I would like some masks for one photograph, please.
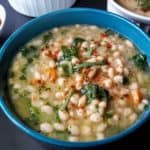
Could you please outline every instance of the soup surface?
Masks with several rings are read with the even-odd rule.
[[[135,13],[145,16],[146,16],[150,17],[150,0],[115,0],[124,7],[134,12]]]
[[[73,25],[53,29],[42,34],[32,40],[22,47],[14,60],[10,69],[8,82],[9,92],[13,106],[16,112],[24,122],[32,128],[47,136],[63,140],[74,141],[88,141],[99,140],[116,134],[126,129],[138,120],[141,113],[145,110],[149,103],[148,99],[150,91],[150,80],[148,62],[147,64],[146,56],[140,53],[131,42],[120,35],[110,30],[88,25]]]

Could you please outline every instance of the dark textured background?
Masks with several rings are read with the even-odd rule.
[[[52,148],[43,144],[40,142],[33,139],[21,131],[12,124],[0,110],[0,150],[52,150]],[[133,134],[126,137],[115,143],[107,145],[105,149],[106,150],[120,149],[139,150],[150,150],[150,121],[149,121],[142,127]],[[24,16],[15,12],[10,6],[7,1],[8,0],[0,0],[0,3],[4,5],[7,11],[7,18],[5,27],[2,35],[0,38],[0,44],[1,44],[7,39],[9,35],[13,32],[20,26],[26,22],[32,19],[32,18]],[[104,0],[77,0],[76,4],[72,7],[88,7],[101,9],[105,9],[106,7],[106,1]]]

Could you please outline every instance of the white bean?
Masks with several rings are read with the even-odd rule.
[[[140,103],[138,106],[138,110],[142,112],[144,111],[145,105],[144,103]]]
[[[65,130],[65,126],[63,124],[59,123],[54,123],[54,129],[58,131],[64,131]]]
[[[134,113],[129,116],[129,120],[131,123],[135,122],[137,118],[137,114],[135,113]]]
[[[88,78],[91,79],[96,75],[97,69],[96,68],[92,68],[89,72],[88,74]]]
[[[91,106],[92,104],[95,108],[97,104],[98,105],[99,104],[99,100],[97,99],[93,99],[91,103]]]
[[[54,33],[55,31],[55,33],[59,31],[59,30],[56,26],[53,30]]]
[[[45,104],[44,103],[44,102],[40,100],[32,100],[31,102],[32,106],[36,107],[40,107]]]
[[[72,142],[75,142],[79,141],[79,137],[73,136],[69,136],[68,140]]]
[[[114,76],[114,69],[113,68],[109,68],[108,71],[108,76],[111,78],[115,77]]]
[[[117,66],[123,67],[123,64],[120,58],[116,58],[118,59],[115,59],[115,63],[117,67],[119,67]]]
[[[40,97],[44,99],[48,99],[49,97],[49,91],[42,91],[40,95]]]
[[[45,122],[45,123],[40,124],[40,130],[45,133],[49,133],[53,131],[53,129],[51,125],[49,123]]]
[[[143,99],[142,102],[143,103],[146,105],[150,104],[148,103],[150,102],[146,99]]]
[[[124,51],[125,48],[124,45],[119,44],[118,46],[118,50],[123,51]]]
[[[63,75],[64,71],[62,67],[58,67],[57,71],[58,69],[58,73],[60,76]]]
[[[101,117],[102,116],[104,115],[104,108],[99,107],[98,111]]]
[[[69,119],[69,116],[67,112],[65,111],[58,110],[60,111],[58,111],[59,117],[62,121],[65,121]]]
[[[78,104],[79,96],[78,94],[75,94],[71,96],[70,101],[72,103],[77,105]]]
[[[104,123],[102,123],[98,125],[96,131],[97,132],[102,132],[106,129],[107,125]]]
[[[16,84],[15,83],[13,87],[16,89],[20,89],[21,87],[21,85],[17,83]]]
[[[34,78],[38,80],[42,77],[41,76],[39,72],[35,71],[34,74]]]
[[[76,125],[69,125],[68,127],[68,131],[72,134],[70,135],[75,135],[76,136],[80,134],[80,131],[78,126]]]
[[[113,54],[114,57],[117,58],[120,56],[120,52],[119,51],[115,51]]]
[[[119,117],[116,113],[115,116],[114,114],[112,118],[114,122],[118,122],[119,121]]]
[[[117,101],[119,105],[119,106],[123,107],[126,106],[126,101],[121,99]]]
[[[125,108],[123,112],[123,115],[126,117],[132,114],[132,109],[130,108]]]
[[[104,134],[102,133],[97,133],[96,136],[98,140],[100,140],[104,139]]]
[[[75,73],[75,81],[77,82],[81,82],[83,80],[83,76],[82,75],[77,73],[76,75]]]
[[[117,76],[113,76],[115,77],[113,78],[115,83],[122,83],[123,81],[123,76],[119,75],[115,75]]]
[[[106,108],[107,105],[106,101],[102,101],[100,102],[99,103],[99,107],[102,108]]]
[[[128,40],[125,41],[125,42],[127,46],[130,46],[128,47],[133,48],[134,47],[132,42]]]
[[[114,51],[118,48],[117,47],[115,44],[112,44],[111,50]]]
[[[50,61],[49,59],[49,67],[52,68],[56,67],[56,65],[55,61],[51,59]]]
[[[105,58],[101,56],[97,56],[96,59],[98,61],[103,61],[104,59]]]
[[[81,133],[82,135],[86,135],[87,136],[92,134],[92,132],[91,127],[87,125],[83,125],[81,128]]]
[[[55,96],[57,99],[61,99],[64,98],[64,92],[56,92]]]
[[[94,113],[90,116],[90,120],[93,122],[100,122],[102,119],[100,114],[98,113]]]
[[[65,80],[65,78],[61,77],[57,79],[57,82],[59,86],[64,86]]]
[[[78,109],[77,108],[76,113],[79,118],[83,118],[84,116],[84,110],[82,109]]]
[[[42,107],[41,105],[41,112],[48,113],[46,114],[51,115],[53,112],[52,107],[51,107],[47,105],[43,105]]]
[[[96,58],[94,57],[89,59],[88,58],[87,62],[96,62]]]
[[[76,64],[80,62],[78,58],[74,57],[73,57],[71,61],[73,63],[71,64]]]
[[[129,74],[129,70],[126,68],[124,68],[123,71],[126,76],[130,75]]]
[[[110,79],[105,79],[103,82],[104,86],[107,88],[111,88],[113,83],[112,84],[112,80]]]
[[[89,45],[88,42],[84,41],[81,46],[83,48],[88,48]]]
[[[78,82],[75,84],[75,89],[77,90],[81,90],[82,88],[82,83]]]
[[[86,104],[87,97],[84,95],[80,97],[78,103],[79,108],[80,107],[84,107]]]

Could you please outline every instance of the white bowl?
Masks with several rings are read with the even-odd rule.
[[[42,15],[48,12],[54,11],[55,10],[67,8],[73,5],[74,4],[76,0],[8,0],[11,6],[18,12],[25,15],[35,17]]]
[[[0,18],[1,22],[0,27],[0,34],[1,34],[5,23],[6,17],[6,13],[5,9],[1,4],[0,7]]]
[[[116,0],[107,0],[107,10],[111,12],[115,13],[127,18],[135,21],[141,23],[150,24],[150,17],[145,16],[141,15],[140,15],[129,10],[123,7],[116,2],[114,1]]]
[[[119,15],[126,18],[130,20],[136,24],[140,27],[146,32],[149,34],[150,34],[150,17],[140,15],[129,10],[125,8],[120,5],[114,0],[107,0],[107,11],[109,11]]]

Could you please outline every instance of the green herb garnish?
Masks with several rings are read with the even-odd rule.
[[[74,91],[70,90],[67,97],[65,101],[60,108],[60,110],[65,110],[67,107],[70,101],[71,95],[72,97],[73,92]]]
[[[90,85],[86,85],[81,89],[81,93],[86,95],[88,98],[88,103],[91,103],[92,100],[97,98],[101,100],[108,100],[109,98],[109,92],[105,89],[101,87],[96,84],[88,84]]]
[[[76,49],[73,47],[69,48],[64,46],[62,47],[63,55],[63,59],[65,60],[69,60],[69,61],[74,57],[78,57],[78,53],[77,49]]]
[[[135,55],[131,58],[131,59],[135,65],[135,66],[144,71],[145,70],[148,68],[148,64],[146,55],[142,54],[137,54]]]
[[[105,32],[105,34],[110,35],[114,35],[116,33],[114,31],[110,29],[106,29]]]
[[[94,50],[94,48],[92,47],[88,49],[87,52],[86,56],[89,58],[92,54],[92,53]]]
[[[137,0],[139,6],[140,6],[144,9],[150,9],[150,0]]]
[[[127,76],[123,76],[123,85],[128,85],[129,83],[129,78]]]
[[[31,45],[32,46],[27,46],[22,48],[21,51],[23,56],[25,57],[29,56],[29,55],[37,50],[37,48],[35,46]]]
[[[30,116],[24,120],[30,125],[33,126],[38,124],[39,122],[39,113],[38,109],[32,106],[30,106],[29,110]]]
[[[45,43],[49,42],[52,38],[53,40],[53,33],[51,32],[49,32],[43,35],[43,42]]]
[[[79,48],[83,41],[84,43],[85,40],[83,38],[78,37],[74,38],[74,39],[72,43],[72,47],[77,48]]]
[[[78,64],[73,67],[74,71],[78,71],[82,68],[86,68],[94,66],[105,65],[105,61],[100,61],[102,62],[85,62],[81,64]]]
[[[72,74],[73,74],[74,71],[73,70],[72,64],[68,61],[63,61],[65,62],[62,62],[57,66],[60,67],[63,69],[63,75],[67,77],[68,77]]]

